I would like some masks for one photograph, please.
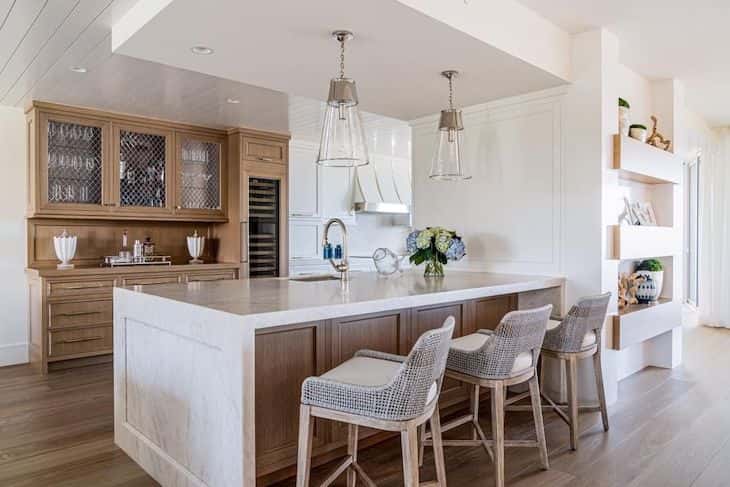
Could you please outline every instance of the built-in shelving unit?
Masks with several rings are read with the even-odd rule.
[[[614,149],[613,168],[619,171],[619,176],[624,179],[646,184],[677,184],[681,183],[682,168],[681,163],[674,154],[652,146],[632,138],[620,135],[614,135]]]
[[[664,264],[664,283],[660,299],[656,303],[633,305],[620,309],[613,317],[613,349],[621,350],[661,335],[681,325],[681,305],[675,281],[675,269],[679,269],[682,245],[681,236],[675,211],[679,204],[676,186],[682,182],[682,164],[680,159],[672,153],[622,135],[614,135],[613,169],[617,170],[619,187],[624,195],[635,201],[643,200],[651,202],[656,214],[657,226],[625,225],[614,224],[608,226],[609,250],[608,259],[616,261],[618,274],[633,272],[639,260],[657,258]]]
[[[674,254],[681,243],[680,234],[676,228],[661,226],[640,226],[614,225],[608,228],[613,242],[613,260],[645,259]]]

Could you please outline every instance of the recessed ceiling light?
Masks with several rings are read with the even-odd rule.
[[[79,73],[86,73],[88,72],[87,68],[79,66],[73,66],[69,68],[72,72]]]
[[[231,98],[227,98],[226,102],[230,104],[239,104],[240,102],[240,100],[239,99]]]
[[[192,53],[199,55],[209,55],[214,53],[213,49],[206,46],[193,46],[191,49]]]

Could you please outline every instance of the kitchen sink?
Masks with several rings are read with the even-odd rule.
[[[325,281],[340,280],[339,278],[331,275],[310,275],[308,276],[303,276],[290,278],[289,280],[293,281],[302,282],[318,282]]]

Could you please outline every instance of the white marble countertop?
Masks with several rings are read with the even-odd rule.
[[[399,277],[383,278],[372,272],[353,273],[347,288],[338,280],[314,282],[299,282],[285,278],[233,280],[119,288],[114,292],[135,292],[209,308],[245,317],[245,323],[260,328],[386,311],[522,292],[564,285],[564,277],[519,275],[447,270],[445,278],[424,278],[419,269],[405,272]]]

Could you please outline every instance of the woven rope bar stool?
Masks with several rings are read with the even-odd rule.
[[[296,487],[309,487],[312,441],[312,429],[314,418],[321,418],[348,423],[348,456],[320,485],[326,487],[347,471],[347,487],[355,487],[358,478],[369,487],[376,486],[357,461],[358,430],[360,426],[389,431],[400,432],[403,454],[404,486],[409,487],[419,486],[418,443],[418,427],[429,421],[434,435],[434,453],[437,481],[426,484],[446,487],[445,465],[441,446],[438,401],[455,320],[449,316],[441,328],[425,332],[418,340],[407,357],[366,350],[358,351],[354,357],[319,377],[309,377],[303,382],[301,399],[297,475]]]
[[[552,357],[566,363],[567,405],[559,405],[543,392],[543,396],[548,404],[570,427],[570,445],[572,450],[578,450],[578,411],[591,412],[601,412],[604,431],[608,431],[609,427],[601,360],[602,331],[611,294],[606,293],[601,295],[581,298],[562,321],[550,320],[542,351],[543,357]],[[593,356],[594,372],[599,405],[579,407],[577,393],[577,361]]]
[[[445,376],[472,385],[470,413],[442,425],[442,433],[470,422],[473,430],[471,439],[451,440],[441,440],[442,446],[482,446],[495,463],[495,486],[500,487],[504,486],[504,447],[534,447],[539,448],[542,468],[549,468],[536,367],[552,306],[548,305],[537,309],[510,312],[504,316],[495,330],[480,330],[476,333],[452,340]],[[504,411],[507,387],[528,381],[536,433],[536,440],[505,440],[504,435]],[[479,400],[480,388],[491,389],[492,438],[488,440],[479,423]],[[422,445],[437,445],[436,437],[422,431]]]

